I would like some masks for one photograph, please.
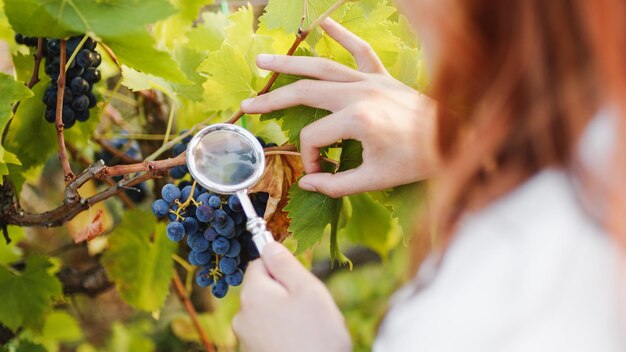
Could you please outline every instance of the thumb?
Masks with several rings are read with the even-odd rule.
[[[270,242],[264,246],[261,256],[266,269],[273,278],[290,291],[297,290],[301,282],[309,275],[311,275],[289,250],[284,246],[278,242]]]

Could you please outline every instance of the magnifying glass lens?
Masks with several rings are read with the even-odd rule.
[[[196,162],[196,167],[199,172],[209,180],[218,185],[229,186],[234,186],[244,183],[253,176],[254,172],[258,169],[258,165],[259,161],[256,156],[255,148],[247,139],[243,138],[235,132],[224,130],[218,130],[207,134],[202,137],[195,148],[191,150],[192,156]]]

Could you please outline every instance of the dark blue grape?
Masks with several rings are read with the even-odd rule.
[[[243,272],[241,269],[237,269],[236,271],[231,274],[227,275],[226,275],[225,279],[226,283],[230,286],[238,286],[242,283],[243,279]]]
[[[162,199],[157,199],[152,205],[152,212],[159,218],[166,216],[169,212],[169,204],[165,201]]]
[[[90,109],[96,106],[97,104],[97,99],[94,93],[92,92],[88,92],[87,96],[89,100],[89,107]]]
[[[201,287],[207,287],[213,284],[214,281],[212,276],[208,270],[204,269],[198,272],[196,276],[196,283]]]
[[[197,263],[200,263],[200,265],[204,265],[208,264],[211,260],[212,259],[212,255],[211,251],[205,250],[207,251],[198,252],[200,251],[194,251],[195,253],[195,258]]]
[[[184,226],[185,232],[185,233],[190,234],[192,234],[198,231],[199,226],[198,222],[195,218],[191,217],[187,217],[183,220],[182,225]]]
[[[93,67],[88,67],[90,68],[85,69],[83,74],[83,78],[92,84],[99,82],[101,79],[100,71]]]
[[[228,200],[228,205],[231,210],[235,212],[241,212],[242,210],[242,206],[239,198],[235,195],[231,195]]]
[[[94,51],[96,48],[97,43],[92,38],[88,37],[84,43],[82,47],[89,50]]]
[[[185,144],[188,144],[191,140],[194,137],[191,135],[189,135],[184,138],[183,138],[182,142]],[[181,135],[187,132],[187,130],[183,130],[178,134]]]
[[[219,196],[215,195],[214,195],[209,198],[208,203],[211,207],[216,208],[220,208],[221,204],[221,200]]]
[[[177,156],[181,154],[186,151],[187,147],[185,144],[179,143],[177,145],[176,143],[172,149],[173,156]]]
[[[94,54],[91,50],[87,49],[83,49],[78,52],[78,53],[75,58],[76,64],[83,68],[86,68],[91,67],[95,60],[95,56]]]
[[[49,39],[47,43],[47,50],[50,55],[56,56],[60,55],[60,50],[61,46],[60,44],[60,40],[56,39]]]
[[[219,237],[212,242],[212,248],[213,250],[216,254],[223,255],[230,249],[230,245],[229,240],[223,237]]]
[[[203,235],[206,240],[209,241],[215,241],[215,240],[218,236],[217,232],[212,228],[207,228],[209,229],[206,229]]]
[[[219,262],[219,269],[226,275],[234,273],[237,269],[237,264],[238,266],[237,260],[234,258],[226,257],[222,257]]]
[[[186,186],[182,189],[181,194],[181,198],[183,201],[187,201],[187,200],[191,194],[191,193],[193,186],[189,185],[191,186]],[[199,191],[196,189],[194,189],[194,193],[193,197],[194,199],[199,196]]]
[[[44,117],[47,122],[54,123],[56,119],[56,109],[53,107],[47,107],[44,114]]]
[[[166,202],[171,203],[175,200],[180,198],[181,194],[181,192],[177,186],[173,184],[170,183],[165,185],[162,189],[161,193],[162,197]]]
[[[100,66],[101,62],[102,62],[102,58],[100,54],[99,53],[94,51],[94,60],[92,64],[92,67],[96,67]]]
[[[186,170],[181,166],[176,166],[172,168],[169,171],[170,176],[174,179],[180,179],[186,176]]]
[[[219,209],[215,211],[214,222],[217,228],[218,227],[222,227],[226,224],[228,216],[223,210]]]
[[[202,233],[198,232],[197,232],[187,236],[187,243],[190,248],[197,251],[205,251],[209,249],[209,241],[208,241],[204,238]]]
[[[233,238],[235,235],[235,225],[233,219],[227,216],[225,225],[220,227],[215,227],[215,229],[218,234],[227,238]]]
[[[198,220],[205,223],[210,222],[214,217],[214,208],[204,204],[203,204],[199,206],[198,206],[195,213]]]
[[[170,240],[178,242],[178,241],[182,240],[185,234],[185,229],[183,225],[181,223],[177,222],[172,222],[167,226],[166,231],[167,235]]]
[[[230,245],[230,247],[228,251],[224,254],[227,258],[228,257],[234,258],[239,256],[241,250],[241,246],[238,240],[233,238],[229,241]]]
[[[197,266],[201,266],[202,264],[196,260],[198,251],[192,250],[191,250],[188,256],[188,262],[192,265]]]
[[[278,146],[277,144],[272,142],[273,143],[267,143],[265,147],[268,148],[272,147],[276,147]]]
[[[81,67],[77,65],[74,65],[74,67],[70,67],[67,71],[66,73],[66,77],[69,79],[73,79],[74,77],[78,77],[82,75],[83,74],[85,70]],[[89,82],[92,83],[96,83],[94,82]]]
[[[201,193],[196,199],[196,201],[203,204],[208,205],[208,200],[212,195],[211,193],[205,192],[203,193]]]
[[[229,287],[225,280],[226,279],[221,279],[219,280],[213,284],[212,289],[212,294],[217,298],[222,298],[226,295],[228,291],[228,287]]]
[[[68,106],[63,105],[62,116],[62,121],[64,125],[64,128],[70,128],[75,124],[76,120],[74,111]]]
[[[74,98],[71,103],[72,108],[76,111],[88,111],[89,101],[88,97],[84,95],[81,95]]]
[[[75,112],[76,120],[79,121],[84,122],[88,120],[90,115],[90,114],[88,110],[84,110],[86,111],[77,111]]]
[[[77,96],[87,94],[90,88],[90,84],[85,80],[81,77],[76,77],[71,80],[70,84],[70,88],[73,94]]]
[[[238,212],[240,213],[234,213],[232,217],[236,225],[241,225],[244,221],[246,218],[245,219],[245,214],[242,212]]]

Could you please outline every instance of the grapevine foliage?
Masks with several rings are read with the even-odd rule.
[[[237,290],[248,262],[258,256],[245,227],[245,218],[234,197],[209,193],[193,181],[182,161],[189,135],[205,124],[226,121],[238,111],[241,100],[252,97],[267,84],[271,74],[256,67],[255,58],[260,53],[285,54],[293,44],[298,27],[307,28],[336,1],[308,0],[302,24],[303,1],[270,0],[264,9],[255,9],[250,5],[227,10],[204,0],[47,0],[0,0],[0,40],[8,43],[13,74],[0,73],[0,228],[12,242],[0,248],[0,297],[5,304],[0,305],[0,341],[15,350],[57,350],[61,344],[81,344],[82,350],[154,349],[156,341],[176,335],[178,344],[203,341],[190,319],[173,313],[174,290],[183,302],[194,290],[202,297],[225,297],[209,301],[211,313],[204,313],[200,303],[194,302],[212,344],[232,349],[235,342],[227,323],[236,309]],[[329,260],[345,264],[350,260],[341,250],[353,245],[369,247],[383,257],[402,240],[399,234],[410,227],[411,207],[422,194],[422,188],[413,186],[337,199],[299,189],[296,182],[303,172],[297,156],[284,154],[297,152],[300,131],[307,125],[327,115],[327,111],[301,106],[258,116],[243,116],[238,123],[268,142],[267,170],[252,194],[254,205],[277,237],[308,262],[310,250],[320,243],[330,244]],[[424,84],[418,45],[406,21],[386,0],[363,0],[341,3],[331,17],[370,43],[393,77],[419,90]],[[126,306],[149,313],[104,327],[111,340],[106,346],[94,347],[77,322],[95,311],[108,311],[97,298],[113,287]],[[356,68],[349,53],[318,28],[313,28],[294,55],[322,56]],[[361,146],[356,141],[343,141],[341,146],[323,149],[324,155],[338,162],[323,166],[331,172],[353,169],[360,164]],[[66,86],[61,111],[62,133],[52,123],[57,117],[60,40],[66,40]],[[280,75],[272,90],[303,78]],[[59,160],[80,177],[65,181]],[[150,337],[147,332],[158,325],[169,333]],[[42,38],[41,64],[36,66],[37,38]],[[67,158],[60,158],[59,132],[63,135]],[[80,305],[81,315],[65,309],[69,301]],[[74,328],[66,335],[54,329],[55,323]],[[167,345],[169,350],[181,350],[189,346]],[[183,294],[175,279],[182,277]],[[73,245],[88,238],[92,242]]]

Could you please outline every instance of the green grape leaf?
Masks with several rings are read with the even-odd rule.
[[[340,159],[340,166],[338,171],[344,171],[356,168],[361,165],[363,161],[362,156],[362,152],[363,150],[361,142],[354,140],[342,140],[342,149]]]
[[[293,238],[298,242],[296,253],[301,253],[305,250],[311,247],[320,241],[326,228],[340,210],[341,200],[331,198],[322,194],[303,190],[295,184],[289,189],[289,202],[284,210],[288,212],[288,216],[291,220],[288,230],[293,234]]]
[[[391,218],[391,213],[385,206],[373,200],[369,194],[365,193],[347,197],[345,201],[349,201],[351,210],[351,215],[346,225],[340,232],[354,243],[362,244],[377,252],[383,259],[387,254],[390,248],[390,233],[392,229]]]
[[[135,308],[153,312],[162,306],[169,292],[169,287],[173,272],[173,262],[170,256],[176,252],[177,244],[169,241],[165,234],[165,227],[163,223],[156,224],[153,214],[139,209],[134,209],[126,212],[125,217],[121,224],[114,229],[109,239],[109,247],[101,260],[108,275],[115,283],[124,301]]]
[[[5,142],[5,146],[8,151],[16,155],[22,165],[20,168],[9,166],[10,173],[9,177],[13,180],[15,185],[19,189],[23,181],[19,171],[26,172],[32,168],[43,164],[57,149],[56,132],[53,124],[47,123],[43,117],[45,106],[41,101],[42,95],[49,83],[48,78],[42,78],[42,81],[33,87],[33,91],[35,97],[22,101],[19,108],[16,113],[12,122]]]
[[[20,326],[33,327],[39,327],[43,321],[44,316],[51,308],[54,299],[62,295],[61,284],[55,276],[50,271],[52,265],[46,258],[39,256],[28,256],[25,262],[25,268],[23,272],[16,272],[0,265],[0,302],[6,302],[0,305],[0,322],[15,332]]]
[[[304,1],[307,1],[307,10],[302,29],[306,28],[322,14],[330,8],[336,1],[334,0],[290,0],[286,1],[282,0],[269,0],[264,13],[259,20],[269,29],[282,29],[288,33],[297,33],[303,13]]]
[[[154,32],[157,38],[167,46],[168,48],[173,49],[177,44],[181,44],[184,39],[184,34],[194,26],[194,22],[198,17],[199,11],[206,5],[213,2],[209,0],[172,0],[172,2],[178,11],[175,15],[171,16],[166,19],[155,24],[154,28]]]
[[[201,15],[202,21],[198,25],[187,32],[186,36],[188,40],[186,46],[191,49],[199,51],[215,51],[220,48],[226,36],[225,28],[229,25],[228,18],[222,13],[207,12]]]
[[[166,79],[173,82],[187,84],[191,83],[180,69],[176,62],[169,53],[155,49],[155,42],[154,38],[144,31],[139,31],[135,32],[129,32],[119,36],[104,37],[103,39],[115,54],[119,62],[142,72],[155,75]]]
[[[3,92],[0,96],[0,128],[4,128],[6,123],[11,116],[11,106],[16,102],[33,96],[33,93],[21,82],[15,81],[12,76],[0,72],[0,92]]]
[[[0,247],[0,264],[8,264],[17,261],[22,257],[23,251],[19,246],[19,242],[24,238],[24,231],[22,227],[14,226],[8,226],[7,230],[11,239],[11,243],[7,244],[3,243]]]
[[[118,322],[112,323],[112,335],[109,341],[107,350],[116,352],[121,351],[155,351],[155,342],[150,338],[151,326],[147,321],[142,320],[131,325]]]
[[[359,0],[361,1],[348,3],[343,9],[343,13],[338,12],[333,18],[346,28],[369,43],[386,67],[390,67],[395,61],[402,44],[401,39],[395,36],[392,32],[390,28],[395,23],[388,19],[396,12],[395,8],[388,5],[386,1],[368,0]],[[315,46],[315,51],[321,56],[327,57],[351,67],[356,67],[356,63],[351,54],[327,34],[324,34]]]
[[[4,0],[6,14],[12,26],[16,32],[31,36],[61,38],[84,33],[94,33],[100,37],[123,36],[130,33],[145,29],[146,25],[167,17],[175,13],[174,7],[166,0],[45,0]]]
[[[261,121],[270,120],[279,120],[281,123],[281,128],[287,136],[289,143],[295,145],[299,148],[300,144],[300,132],[305,126],[326,116],[331,112],[325,110],[301,105],[268,113],[261,116]],[[302,79],[302,77],[287,75],[280,75],[273,86],[272,90],[288,85]],[[300,49],[295,54],[306,54],[306,50]]]
[[[402,48],[399,53],[396,61],[389,71],[392,76],[407,85],[416,89],[424,88],[420,84],[423,79],[422,77],[423,73],[421,69],[422,64],[418,48]]]
[[[425,204],[427,193],[427,186],[425,182],[416,183],[394,187],[389,194],[386,205],[392,207],[392,216],[398,220],[403,233],[404,243],[408,242],[414,231],[417,224],[416,221],[420,212]]]

